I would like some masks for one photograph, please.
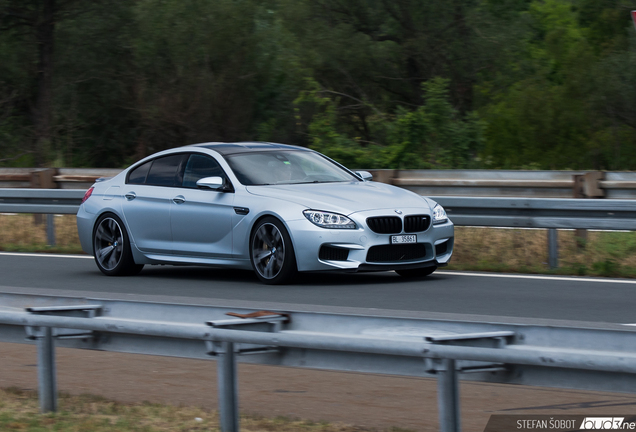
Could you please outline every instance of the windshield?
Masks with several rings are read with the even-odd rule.
[[[306,151],[291,151],[272,151],[256,153],[243,153],[227,156],[226,159],[239,181],[244,185],[268,185],[314,183],[341,182],[361,181],[344,169],[317,153]]]

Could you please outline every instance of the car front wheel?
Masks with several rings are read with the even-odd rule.
[[[144,265],[135,264],[132,254],[128,235],[122,221],[118,217],[113,214],[103,214],[98,220],[95,226],[93,234],[93,248],[95,261],[98,267],[105,275],[112,276],[134,275],[140,272]]]
[[[250,254],[252,266],[258,278],[265,284],[282,284],[290,282],[297,273],[297,269],[294,251],[290,236],[282,223],[277,219],[273,217],[266,217],[258,222],[251,235],[250,242]]]

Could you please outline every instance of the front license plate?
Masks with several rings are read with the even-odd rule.
[[[412,243],[416,243],[417,241],[417,236],[415,235],[394,235],[392,236],[391,237],[391,244],[399,244]]]

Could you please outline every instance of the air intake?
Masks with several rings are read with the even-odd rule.
[[[426,257],[426,248],[424,243],[417,243],[415,244],[407,244],[385,245],[374,246],[369,249],[367,256],[367,262],[396,262],[409,261],[421,259]]]
[[[436,256],[437,255],[442,255],[448,252],[448,241],[445,241],[445,242],[435,245]]]
[[[326,261],[346,261],[348,258],[349,250],[347,249],[324,245],[320,248],[319,255],[319,259]]]

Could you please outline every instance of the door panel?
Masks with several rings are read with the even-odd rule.
[[[204,256],[221,258],[225,257],[229,258],[232,253],[232,225],[234,194],[208,190],[184,189],[177,190],[171,198],[171,210],[170,214],[174,254],[179,255]]]
[[[170,222],[170,198],[177,189],[164,187],[128,184],[124,186],[124,199],[122,205],[124,216],[130,232],[131,241],[137,245],[138,249],[144,252],[149,252],[166,254],[171,252],[171,244],[172,240]]]
[[[234,193],[207,189],[199,189],[195,183],[201,178],[217,176],[223,178],[226,191],[232,190],[226,175],[217,160],[207,155],[197,154],[191,154],[187,161],[184,171],[182,186],[171,200],[171,223],[174,253],[178,255],[223,258],[232,256],[232,224]]]
[[[123,213],[130,230],[130,236],[140,251],[153,253],[168,254],[172,253],[172,236],[170,222],[170,200],[180,189],[183,179],[183,173],[190,153],[177,153],[159,157],[145,163],[130,171],[124,191]]]

